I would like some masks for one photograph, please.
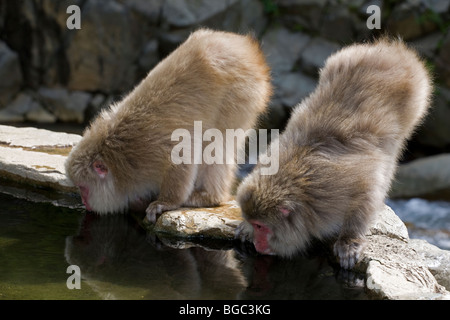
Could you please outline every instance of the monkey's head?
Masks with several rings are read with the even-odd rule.
[[[261,175],[258,164],[251,174],[244,179],[237,191],[237,200],[241,208],[243,216],[253,227],[253,242],[257,251],[264,254],[272,254],[284,257],[290,257],[297,253],[305,251],[313,238],[321,238],[320,232],[328,228],[331,234],[336,227],[335,222],[327,213],[334,200],[331,191],[333,183],[329,182],[336,178],[326,166],[321,166],[322,160],[302,151],[298,153],[292,152],[284,153],[280,148],[280,167],[277,173],[273,175]],[[314,161],[314,166],[310,165]],[[320,225],[320,230],[316,227]]]
[[[83,203],[88,211],[93,211],[101,214],[114,212],[118,212],[126,210],[128,205],[128,196],[118,188],[122,183],[119,179],[123,179],[117,169],[117,167],[112,160],[111,152],[108,148],[108,142],[97,132],[94,134],[91,129],[87,129],[83,136],[83,139],[73,148],[66,161],[65,165],[66,173],[69,178],[79,189]]]

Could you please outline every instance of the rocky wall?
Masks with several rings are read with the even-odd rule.
[[[201,26],[243,33],[252,32],[260,39],[272,70],[275,93],[267,116],[261,125],[267,128],[283,128],[293,107],[315,87],[319,69],[329,55],[345,45],[357,41],[365,41],[383,33],[401,36],[426,58],[435,78],[436,86],[433,110],[413,142],[409,157],[450,151],[450,36],[448,32],[450,17],[450,0],[365,1],[361,0],[201,0],[197,1],[181,0],[109,0],[58,0],[3,0],[0,4],[0,123],[29,121],[42,123],[69,122],[85,124],[103,107],[123,96],[137,84],[153,66],[186,39],[190,32]],[[77,5],[80,10],[79,20],[81,29],[71,29],[67,26],[73,12],[66,13],[69,5]],[[368,29],[368,20],[373,13],[366,8],[375,4],[380,10],[379,29]]]

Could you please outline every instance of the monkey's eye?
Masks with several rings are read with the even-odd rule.
[[[263,227],[261,225],[257,223],[254,223],[252,224],[255,229],[260,229]]]

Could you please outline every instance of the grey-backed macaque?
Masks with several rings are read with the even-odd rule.
[[[343,268],[350,269],[355,265],[364,246],[366,229],[369,221],[382,207],[404,145],[426,113],[429,105],[432,88],[430,77],[421,59],[401,41],[382,38],[372,43],[356,44],[346,47],[329,57],[321,71],[317,89],[294,109],[286,128],[275,143],[279,143],[279,171],[273,175],[260,175],[261,164],[257,165],[252,173],[244,179],[237,191],[237,199],[242,209],[245,220],[237,229],[236,236],[243,240],[252,240],[258,252],[288,257],[305,250],[312,239],[335,241],[334,252]]]
[[[184,206],[214,206],[227,199],[234,175],[236,165],[227,158],[221,163],[208,164],[195,158],[196,151],[191,155],[181,154],[177,161],[173,160],[174,147],[179,144],[180,136],[173,137],[175,130],[184,130],[192,140],[194,146],[202,143],[194,133],[195,121],[205,132],[209,129],[218,130],[225,135],[225,129],[241,129],[246,130],[255,126],[258,116],[266,111],[271,94],[270,71],[258,42],[250,36],[245,36],[232,33],[201,29],[191,34],[189,38],[161,62],[122,100],[99,114],[84,133],[83,138],[70,154],[66,163],[66,174],[80,190],[85,209],[102,214],[137,208],[146,209],[146,219],[153,223],[160,213]],[[224,157],[235,157],[228,152]],[[190,161],[178,162],[179,158]]]

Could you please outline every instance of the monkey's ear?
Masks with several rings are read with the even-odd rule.
[[[283,217],[287,217],[291,214],[291,210],[286,206],[281,205],[277,207],[278,211],[282,214]]]
[[[93,164],[93,167],[96,172],[101,179],[104,179],[108,173],[108,169],[106,165],[101,161],[100,160],[96,160]]]

